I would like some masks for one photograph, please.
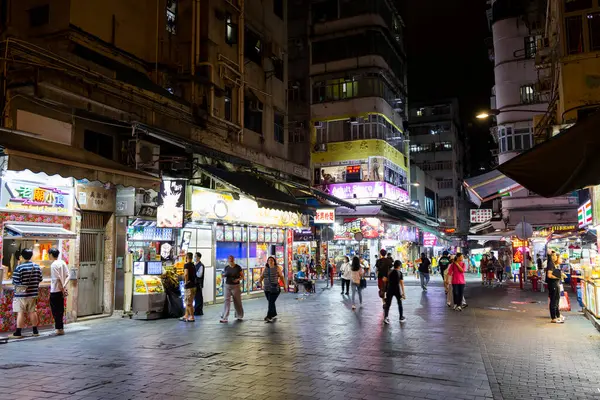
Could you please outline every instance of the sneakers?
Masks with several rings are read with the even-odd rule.
[[[8,339],[23,339],[24,337],[25,336],[21,335],[12,334],[8,336]]]
[[[557,319],[553,319],[551,322],[553,323],[562,324],[564,323],[564,319],[559,318]]]
[[[35,337],[39,337],[40,336],[39,332],[37,333],[32,333],[32,336]]]
[[[352,310],[356,310],[357,306],[356,308],[356,305],[352,305]]]
[[[460,306],[463,308],[463,309],[468,307],[468,304],[464,303]]]
[[[56,335],[59,336],[65,335],[65,333],[64,329],[57,329],[55,332]]]
[[[221,318],[219,322],[222,323],[228,323],[228,320],[226,319]]]
[[[399,321],[402,322],[406,322],[406,316],[405,318],[404,316],[400,318]]]
[[[384,318],[384,324],[386,324],[386,325],[390,323],[390,321],[388,317]]]
[[[449,302],[447,302],[447,305],[449,308],[452,307],[451,303]]]
[[[462,307],[460,306],[455,306],[454,309],[456,311],[462,311]]]

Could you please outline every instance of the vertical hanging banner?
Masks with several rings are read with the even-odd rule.
[[[183,224],[185,205],[186,181],[182,180],[162,180],[158,198],[157,219],[157,227],[176,228],[182,228]]]

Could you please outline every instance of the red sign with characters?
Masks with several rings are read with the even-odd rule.
[[[335,220],[335,209],[319,209],[318,211],[317,209],[314,219],[314,223],[317,224],[334,224]]]

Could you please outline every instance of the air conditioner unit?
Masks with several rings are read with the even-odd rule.
[[[135,148],[136,150],[135,157],[136,169],[145,171],[149,172],[158,173],[159,171],[160,146],[152,143],[141,140],[136,140]]]
[[[323,152],[327,151],[327,144],[325,143],[319,143],[321,144],[316,144],[314,147],[314,151],[317,152]]]

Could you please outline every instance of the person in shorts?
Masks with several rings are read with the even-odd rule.
[[[194,256],[190,251],[186,255],[186,262],[184,266],[184,293],[185,315],[179,320],[187,322],[195,322],[194,313],[194,300],[196,293],[197,288],[196,279],[196,267],[192,260]]]
[[[25,316],[27,314],[31,323],[33,332],[33,336],[39,336],[38,326],[39,322],[39,318],[37,314],[37,302],[39,285],[43,279],[40,266],[30,261],[33,255],[32,249],[23,249],[19,259],[20,263],[16,268],[12,276],[12,280],[15,290],[12,307],[14,312],[17,313],[17,326],[16,331],[8,338],[15,339],[23,339],[22,330],[25,326]]]

